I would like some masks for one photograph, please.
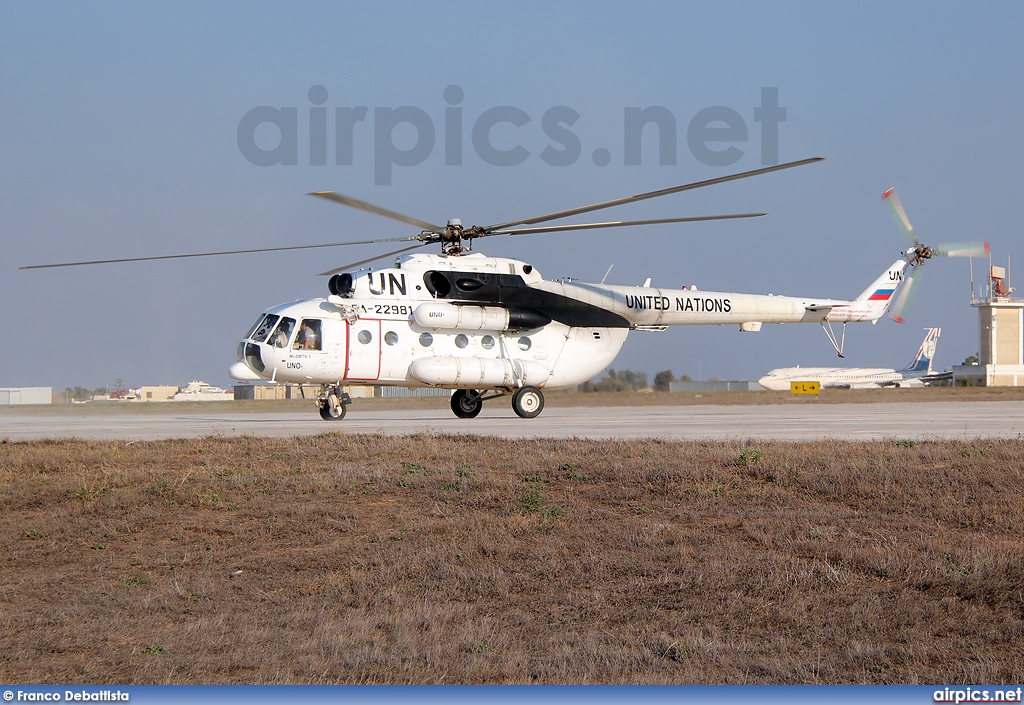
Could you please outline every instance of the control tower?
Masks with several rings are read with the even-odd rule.
[[[979,365],[961,365],[953,367],[953,384],[957,385],[961,379],[972,380],[974,386],[1024,386],[1024,298],[1013,296],[1014,290],[1009,286],[1005,267],[990,266],[988,281],[980,286],[977,292],[972,285],[971,305],[978,309],[980,329]]]

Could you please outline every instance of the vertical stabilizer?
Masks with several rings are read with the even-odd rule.
[[[895,262],[866,289],[855,299],[855,304],[868,308],[872,314],[871,320],[876,320],[884,314],[890,303],[896,290],[903,280],[904,273],[909,261],[905,259],[900,259]]]
[[[940,334],[941,328],[929,328],[927,333],[914,359],[905,369],[906,372],[928,374],[932,374],[932,361],[937,344],[937,340]]]

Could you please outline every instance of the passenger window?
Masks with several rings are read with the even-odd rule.
[[[433,342],[433,336],[428,332],[423,332],[419,337],[419,341],[421,346],[426,348],[431,346]]]
[[[495,339],[489,335],[485,335],[481,340],[481,346],[485,349],[489,350],[493,348],[495,344]]]
[[[321,331],[322,321],[318,319],[303,319],[299,328],[299,333],[293,346],[294,349],[315,350],[321,350]]]
[[[361,330],[357,336],[358,341],[362,344],[369,344],[372,340],[372,333],[368,330]]]
[[[271,343],[274,347],[281,348],[286,348],[292,335],[295,324],[295,320],[291,318],[286,317],[281,319],[279,326],[271,337]]]
[[[385,343],[390,346],[396,345],[398,341],[398,336],[396,332],[392,331],[388,331],[384,337]]]
[[[252,340],[255,342],[264,342],[278,321],[280,316],[269,314],[260,322],[252,336]]]

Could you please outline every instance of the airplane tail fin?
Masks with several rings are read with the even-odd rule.
[[[934,355],[941,329],[939,328],[930,328],[921,345],[914,359],[905,369],[906,372],[916,372],[928,374],[932,374],[932,359]]]
[[[895,262],[866,289],[855,299],[855,303],[862,305],[869,309],[872,314],[871,320],[877,320],[885,313],[893,297],[894,292],[903,281],[904,272],[909,263],[906,259],[900,259]]]

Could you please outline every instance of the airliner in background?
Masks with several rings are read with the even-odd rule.
[[[885,387],[921,387],[930,382],[951,378],[951,373],[933,373],[931,365],[941,328],[930,328],[913,361],[905,368],[901,370],[885,368],[856,368],[794,367],[773,369],[758,381],[760,385],[769,390],[788,391],[792,382],[818,381],[822,388],[839,388],[862,389]]]

